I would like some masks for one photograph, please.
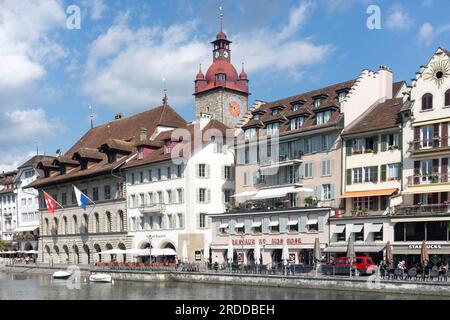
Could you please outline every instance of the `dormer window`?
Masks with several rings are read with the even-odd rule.
[[[290,120],[290,130],[296,130],[303,126],[303,125],[305,121],[305,117],[301,116],[303,117],[300,117],[294,118]]]
[[[280,125],[280,123],[279,122],[275,122],[266,125],[267,135],[272,135],[277,132],[278,132]]]
[[[250,129],[245,130],[244,137],[245,135],[245,140],[249,140],[253,138],[257,133],[256,128],[248,128]]]
[[[82,159],[81,158],[80,163],[81,170],[86,170],[88,167],[88,161],[86,159]]]
[[[321,98],[316,98],[314,101],[314,106],[315,108],[319,108],[321,104],[323,99]]]
[[[344,101],[347,95],[347,92],[345,91],[341,92],[339,92],[338,95],[338,102],[340,103]]]
[[[256,114],[253,116],[253,120],[260,120],[260,114]]]
[[[166,154],[171,153],[171,142],[170,140],[166,140],[165,143],[165,152]]]
[[[216,81],[226,81],[226,75],[224,74],[219,73],[221,74],[216,74]]]
[[[117,161],[117,153],[115,152],[111,152],[111,151],[107,154],[108,158],[108,163],[113,163]]]
[[[138,149],[138,160],[142,160],[144,157],[144,148],[143,146],[139,146]]]
[[[65,175],[66,173],[66,166],[64,165],[60,165],[60,173],[61,175]]]
[[[321,112],[317,113],[316,118],[316,124],[318,125],[325,124],[330,120],[331,116],[331,111],[327,110],[329,111]]]
[[[297,103],[293,105],[292,110],[293,112],[294,110],[294,112],[299,110],[302,105],[298,103]]]

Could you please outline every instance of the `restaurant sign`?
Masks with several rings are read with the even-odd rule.
[[[438,244],[430,244],[426,245],[427,249],[442,249],[442,246]],[[410,245],[409,244],[408,249],[422,249],[422,244],[416,244],[412,245]]]
[[[244,238],[245,239],[232,239],[232,244],[235,245],[255,245],[255,244],[258,239],[260,245],[271,244],[278,245],[282,245],[283,243],[283,239],[281,238],[263,239],[265,238],[257,239],[252,238],[248,239]],[[287,238],[287,244],[290,245],[301,244],[302,242],[301,238]]]

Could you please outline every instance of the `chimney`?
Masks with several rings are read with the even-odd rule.
[[[122,118],[122,114],[120,113],[116,113],[115,118],[115,120],[118,120]]]
[[[393,95],[393,75],[389,67],[384,65],[382,67],[381,65],[378,73],[379,75],[379,90],[380,90],[379,94],[380,98],[388,99],[392,99]]]
[[[140,141],[143,142],[147,140],[147,129],[143,127],[140,130]]]

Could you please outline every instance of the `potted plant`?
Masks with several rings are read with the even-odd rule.
[[[352,209],[351,212],[352,216],[355,216],[357,211],[358,210]]]
[[[313,197],[311,196],[306,196],[304,200],[308,207],[311,207],[313,203]]]
[[[368,210],[369,209],[365,208],[362,210],[362,214],[365,216],[369,215],[368,214]]]

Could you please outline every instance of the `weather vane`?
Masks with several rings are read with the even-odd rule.
[[[93,121],[94,121],[94,117],[93,110],[92,106],[89,106],[90,111],[91,111],[89,116],[90,120],[91,130],[94,126]]]
[[[163,94],[164,92],[163,99],[163,105],[167,105],[168,101],[167,90],[166,83],[166,79],[164,78],[162,79],[163,83]]]

